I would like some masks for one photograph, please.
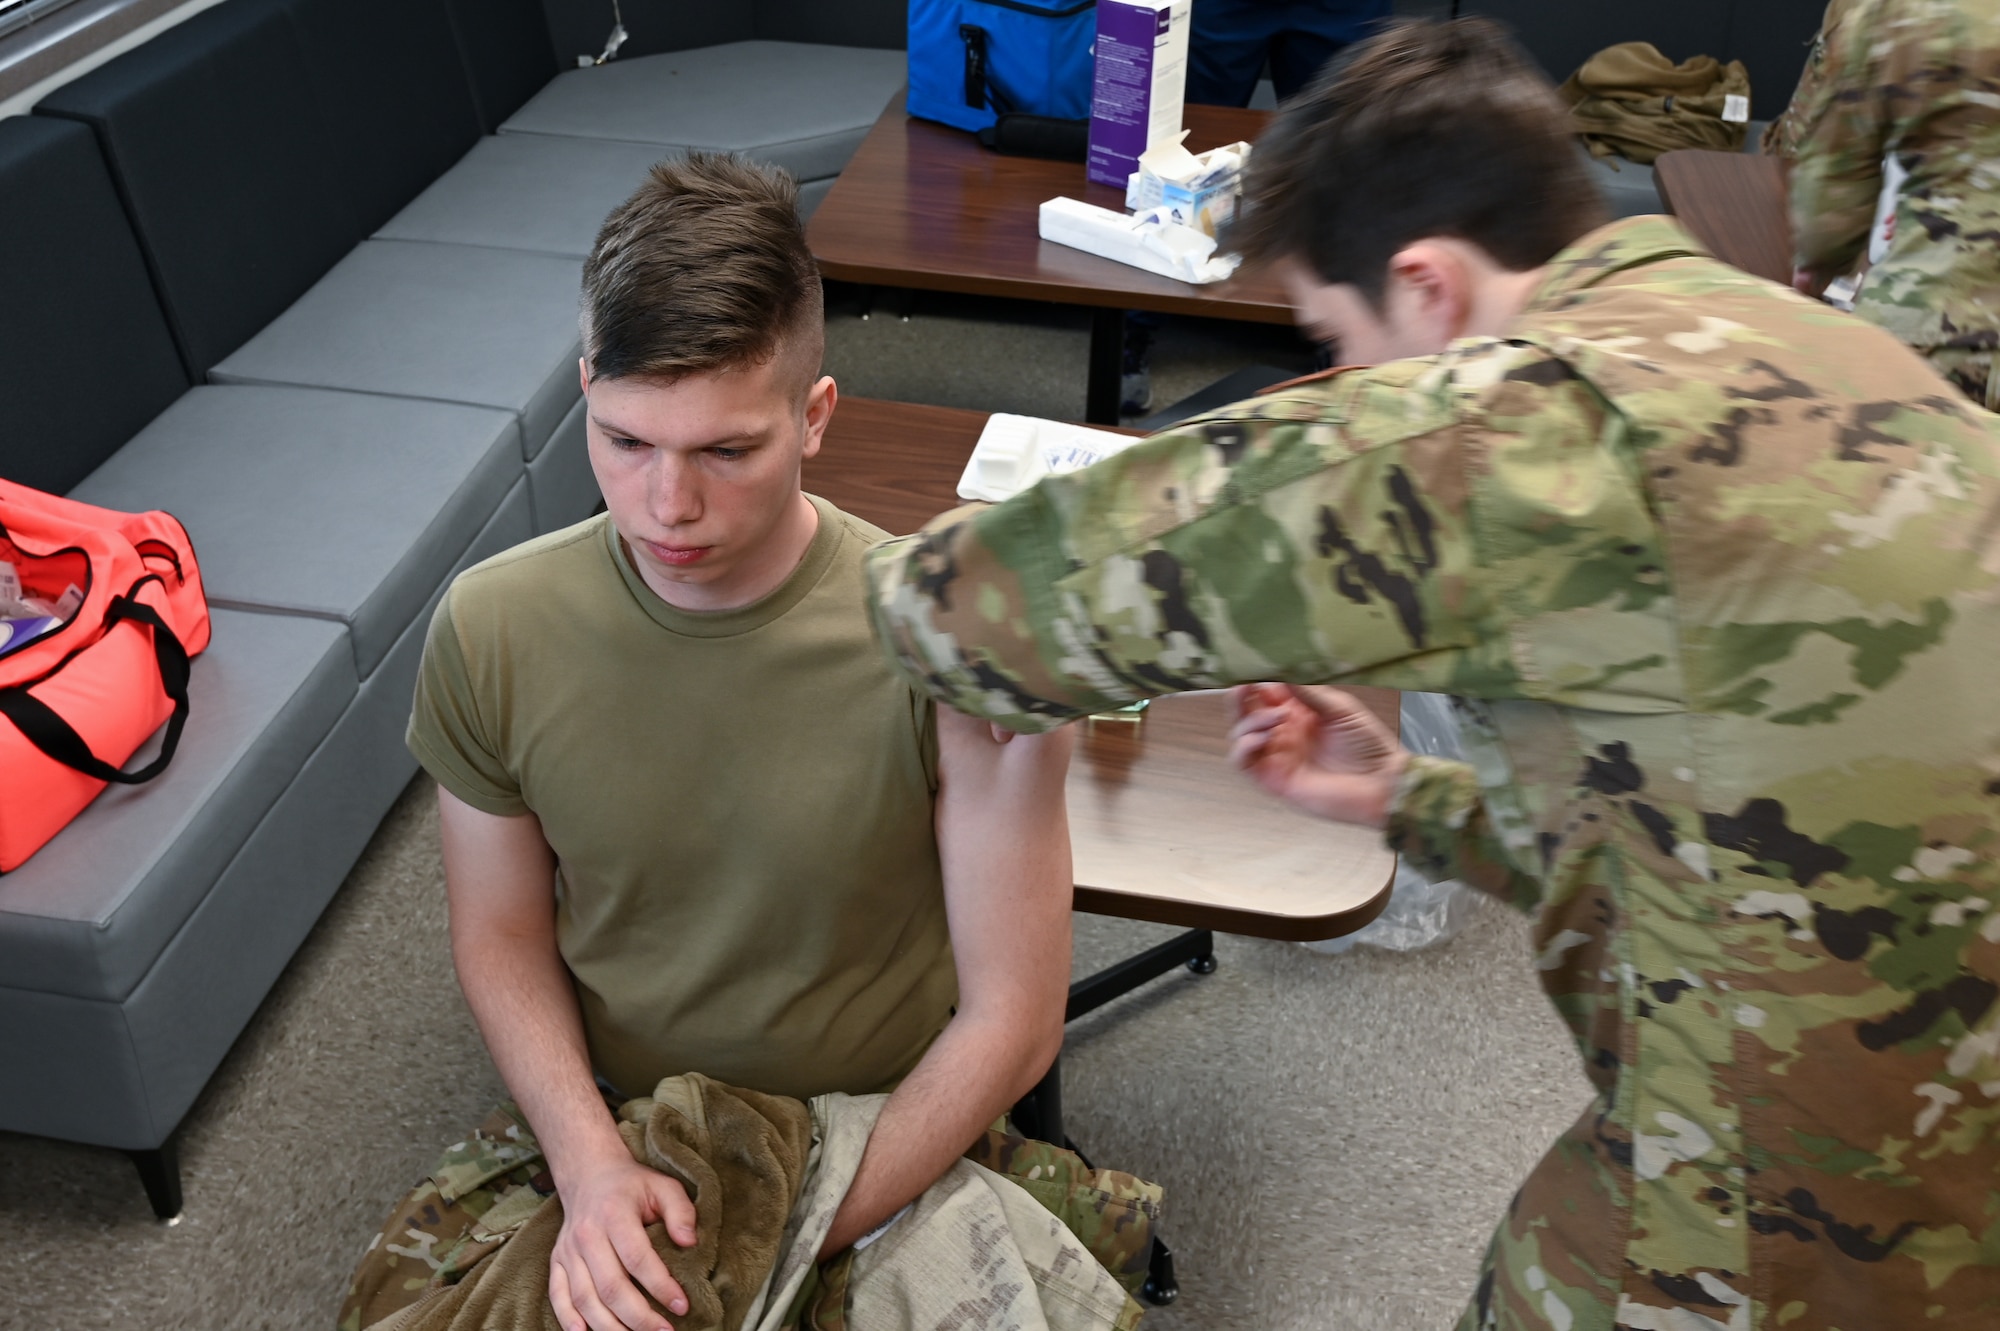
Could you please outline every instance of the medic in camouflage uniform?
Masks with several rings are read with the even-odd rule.
[[[1790,108],[1766,135],[1766,149],[1793,158],[1791,208],[1801,285],[1811,290],[1853,269],[1864,253],[1883,186],[1885,158],[1894,156],[1909,173],[1894,206],[1893,234],[1883,260],[1868,273],[1854,309],[1923,353],[1973,400],[1991,409],[2000,407],[2000,378],[1991,369],[2000,337],[2000,0],[1833,0]]]
[[[1262,680],[1341,681],[1448,693],[1463,698],[1472,762],[1409,759],[1385,821],[1390,843],[1437,875],[1465,878],[1533,912],[1538,969],[1599,1094],[1526,1182],[1496,1234],[1462,1328],[1553,1328],[1557,1331],[1989,1331],[2000,1326],[2000,484],[2000,429],[1885,331],[1718,263],[1669,220],[1641,217],[1590,230],[1535,266],[1524,304],[1496,335],[1459,336],[1441,353],[1317,377],[1217,412],[1000,505],[957,510],[870,556],[876,628],[905,670],[944,703],[1028,732],[1156,694]],[[1285,112],[1273,135],[1347,137],[1321,156],[1260,147],[1249,209],[1362,207],[1452,232],[1448,214],[1423,222],[1430,148],[1410,127],[1450,104],[1497,121],[1495,181],[1531,208],[1538,180],[1523,175],[1518,85],[1490,97],[1478,68],[1501,39],[1474,22],[1401,27]],[[1329,231],[1326,252],[1288,251],[1320,272],[1353,247]]]

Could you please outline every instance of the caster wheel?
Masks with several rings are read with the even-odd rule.
[[[1186,964],[1186,968],[1191,972],[1198,975],[1206,975],[1211,974],[1217,969],[1217,962],[1213,955],[1191,958]]]

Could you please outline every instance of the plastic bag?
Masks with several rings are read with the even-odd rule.
[[[1399,860],[1389,903],[1382,914],[1359,931],[1333,939],[1309,942],[1304,945],[1322,953],[1338,954],[1360,943],[1394,951],[1411,951],[1454,938],[1468,923],[1473,909],[1472,890],[1456,880],[1431,881],[1406,862]],[[1454,759],[1464,757],[1450,698],[1445,695],[1407,692],[1402,695],[1400,729],[1403,746],[1416,754]]]

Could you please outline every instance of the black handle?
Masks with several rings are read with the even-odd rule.
[[[977,132],[978,141],[987,148],[1003,155],[1021,156],[1082,163],[1087,159],[1090,123],[1087,119],[1071,120],[1020,113],[1007,113],[997,117],[995,124]]]
[[[8,718],[35,747],[47,756],[87,776],[110,783],[136,785],[151,781],[165,770],[175,754],[189,711],[190,660],[183,644],[154,609],[127,597],[113,598],[105,618],[106,632],[126,618],[150,626],[162,688],[174,705],[157,758],[139,771],[128,773],[98,758],[79,734],[59,714],[28,692],[25,686],[0,689],[0,715]]]

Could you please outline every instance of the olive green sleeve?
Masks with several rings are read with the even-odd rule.
[[[456,583],[441,600],[429,626],[405,742],[424,770],[455,796],[476,809],[498,816],[515,816],[529,811],[517,781],[498,752],[487,720],[492,704],[482,705],[466,655],[455,613],[458,587]]]

